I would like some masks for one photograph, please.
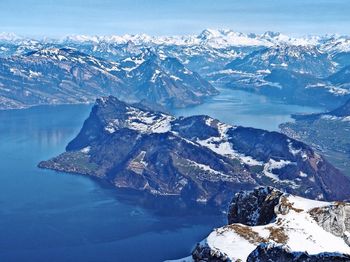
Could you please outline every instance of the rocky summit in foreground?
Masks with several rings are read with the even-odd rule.
[[[338,200],[349,199],[350,180],[341,173],[308,146],[279,133],[250,128],[230,126],[208,116],[177,117],[121,102],[113,96],[98,99],[80,132],[67,146],[66,152],[50,160],[41,162],[39,167],[97,177],[108,181],[117,187],[145,191],[155,195],[170,196],[177,196],[186,201],[220,205],[228,204],[234,192],[247,189],[252,189],[259,185],[270,185],[289,192],[315,199]]]
[[[287,194],[270,187],[261,187],[249,192],[243,191],[236,194],[231,203],[228,214],[228,225],[214,230],[207,238],[197,244],[190,257],[177,261],[246,261],[251,262],[255,261],[264,262],[276,261],[280,262],[289,261],[307,262],[320,261],[350,261],[350,204],[342,202],[324,202],[311,200]]]

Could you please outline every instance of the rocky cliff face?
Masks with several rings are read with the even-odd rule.
[[[261,184],[271,185],[290,192],[318,199],[347,199],[350,194],[347,190],[350,186],[349,180],[306,145],[279,133],[250,128],[229,126],[207,116],[197,116],[176,118],[170,115],[149,110],[139,106],[127,104],[113,97],[99,98],[80,132],[67,146],[67,151],[56,158],[40,163],[40,167],[94,176],[108,181],[117,187],[136,189],[159,195],[176,195],[186,200],[209,204],[224,205],[229,202],[232,194],[242,189],[251,189]]]
[[[289,248],[285,246],[281,245],[269,244],[261,244],[247,257],[247,262],[257,262],[255,261],[266,262],[274,261],[283,262],[343,262],[350,261],[350,255],[346,254],[335,253],[325,252],[311,255],[306,252],[294,252]]]
[[[283,193],[281,191],[270,188],[266,189],[264,188],[260,188],[253,191],[248,194],[242,193],[238,193],[232,201],[229,207],[228,216],[228,224],[238,223],[252,226],[257,225],[265,225],[269,223],[276,218],[275,208],[278,204]]]
[[[228,214],[229,225],[214,230],[207,238],[197,245],[192,254],[191,261],[289,261],[350,261],[350,249],[349,242],[347,237],[350,229],[349,204],[337,202],[323,202],[306,199],[287,194],[273,188],[266,187],[247,192],[237,193],[232,201]]]

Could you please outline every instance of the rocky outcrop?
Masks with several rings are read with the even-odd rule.
[[[344,240],[349,246],[350,244],[350,206],[341,202],[337,202],[332,205],[327,206],[323,207],[318,207],[310,210],[310,214],[319,225],[326,231],[331,233],[344,239]]]
[[[308,146],[279,133],[251,128],[230,126],[208,116],[176,117],[164,113],[152,111],[142,106],[124,103],[114,97],[105,97],[97,101],[77,137],[68,144],[66,152],[55,158],[40,163],[39,167],[93,176],[106,180],[117,187],[139,190],[162,196],[177,196],[187,201],[218,205],[226,208],[233,194],[241,190],[252,189],[261,184],[268,185],[293,193],[313,198],[333,200],[341,200],[349,198],[350,181]],[[267,211],[263,208],[260,216],[255,216],[259,222]],[[260,204],[262,199],[252,199],[251,204]]]
[[[232,261],[227,255],[222,252],[218,250],[214,250],[209,247],[209,246],[197,244],[195,248],[192,253],[192,257],[194,261],[199,261],[218,262],[230,262]]]
[[[250,193],[245,192],[241,192],[237,193],[235,197],[231,203],[229,207],[228,216],[228,224],[239,223],[253,226],[256,225],[265,225],[269,223],[276,218],[275,208],[279,203],[282,192],[270,187],[265,188],[259,188]]]
[[[318,261],[350,261],[350,246],[347,237],[350,230],[349,224],[350,222],[349,213],[350,204],[337,202],[323,202],[306,199],[287,194],[273,188],[264,187],[248,192],[238,192],[232,201],[228,214],[229,225],[216,229],[205,239],[196,246],[192,253],[192,261],[246,261],[250,262],[257,261],[265,262],[276,261],[282,262],[287,261],[309,262]]]
[[[289,248],[285,246],[270,244],[261,244],[247,257],[247,262],[257,262],[255,261],[264,262],[269,262],[273,261],[284,262],[343,262],[350,261],[350,255],[337,253],[328,253],[326,252],[314,255],[311,255],[306,252],[294,252]]]

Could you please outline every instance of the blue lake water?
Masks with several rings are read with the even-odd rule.
[[[37,163],[56,155],[64,150],[65,145],[76,135],[89,113],[91,106],[85,105],[71,105],[67,106],[52,106],[38,107],[25,110],[0,111],[0,262],[17,262],[21,261],[32,262],[90,262],[141,261],[159,261],[187,256],[195,243],[205,237],[214,227],[225,223],[225,216],[198,210],[177,209],[170,201],[165,203],[161,200],[150,200],[139,194],[127,192],[119,192],[107,184],[82,176],[65,174],[36,168]],[[239,91],[230,91],[224,90],[221,95],[211,99],[204,105],[177,111],[177,114],[188,115],[198,113],[205,113],[234,124],[247,125],[275,130],[280,122],[290,119],[288,114],[298,112],[308,112],[318,109],[275,104],[261,97]]]
[[[229,124],[253,127],[274,131],[279,131],[278,125],[282,123],[292,121],[291,114],[298,113],[312,113],[321,112],[325,110],[324,108],[316,107],[311,107],[285,104],[278,101],[269,99],[264,96],[252,93],[224,88],[220,89],[220,95],[210,98],[203,104],[189,108],[175,110],[174,113],[178,116],[186,116],[202,114],[206,114],[218,119]]]
[[[170,208],[158,207],[159,203],[154,203],[149,208],[140,196],[127,193],[118,193],[114,188],[83,176],[71,175],[36,168],[38,161],[54,156],[63,151],[66,144],[79,130],[90,109],[90,105],[69,106],[38,107],[26,110],[0,111],[0,262],[14,261],[40,262],[91,261],[97,262],[134,261],[156,261],[187,256],[195,243],[205,237],[215,225],[222,225],[225,221],[223,215],[187,214],[191,212],[175,212]]]

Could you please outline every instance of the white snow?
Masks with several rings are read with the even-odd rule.
[[[189,257],[181,258],[182,259],[169,260],[163,261],[166,262],[193,262],[192,256],[187,256]]]
[[[296,149],[293,147],[293,143],[289,140],[288,142],[289,142],[288,144],[289,152],[293,155],[295,156],[301,152],[301,149]]]
[[[305,173],[301,171],[300,170],[299,176],[302,177],[306,177],[309,176]]]
[[[167,132],[171,130],[171,123],[175,118],[169,115],[159,113],[155,114],[143,111],[133,107],[128,107],[128,112],[125,114],[129,117],[122,123],[117,119],[113,119],[109,121],[104,129],[109,133],[113,133],[119,129],[123,127],[127,127],[127,128],[139,131],[142,133],[163,133]]]
[[[82,153],[87,154],[90,152],[91,148],[92,147],[88,146],[80,150]]]
[[[41,72],[37,72],[30,70],[29,71],[29,78],[39,77],[43,75],[42,74]]]
[[[350,116],[338,117],[339,116],[329,115],[323,115],[322,114],[321,119],[333,121],[339,121],[346,122],[350,121]]]
[[[181,79],[179,77],[172,75],[169,77],[175,81],[180,81]]]
[[[145,60],[143,56],[138,56],[140,57],[129,57],[123,60],[122,62],[133,62],[134,65],[130,67],[123,67],[122,69],[127,72],[131,72],[133,70],[137,68],[143,63],[145,62]]]
[[[230,176],[226,174],[219,171],[217,171],[211,168],[210,166],[198,163],[191,160],[187,159],[187,163],[188,165],[196,167],[202,170],[206,173],[208,173],[216,176],[211,178],[213,179],[212,180],[232,181],[233,178]],[[203,199],[202,202],[204,201]]]
[[[323,88],[327,90],[328,92],[333,94],[337,96],[342,96],[350,94],[350,90],[341,85],[339,86],[335,86],[327,82],[323,82],[325,83],[321,83],[311,84],[308,85],[304,88]]]
[[[161,75],[161,71],[160,71],[156,69],[153,75],[152,76],[150,81],[154,83],[155,81],[156,83],[156,79]]]
[[[224,227],[215,230],[207,237],[206,242],[213,250],[218,250],[224,253],[230,257],[232,261],[240,260],[245,261],[248,256],[256,247],[256,245],[250,243],[240,235],[235,233],[233,230],[229,230]]]
[[[219,136],[217,137],[211,137],[205,140],[199,140],[199,138],[196,142],[203,146],[204,146],[210,149],[216,153],[230,158],[238,159],[242,162],[248,165],[254,166],[256,165],[260,165],[264,164],[260,161],[254,159],[253,157],[242,154],[234,150],[231,144],[228,140],[227,131],[232,128],[236,127],[232,126],[222,123],[219,122],[217,128],[218,126]],[[210,126],[213,121],[213,119],[209,118],[207,119],[206,120],[206,124]]]
[[[304,211],[308,211],[314,208],[319,207],[323,207],[331,204],[330,202],[320,201],[313,200],[300,197],[299,196],[289,195],[288,197],[288,201],[294,205],[292,206],[298,209],[303,209]]]
[[[316,254],[324,252],[334,252],[350,254],[350,248],[341,237],[338,237],[326,231],[316,223],[309,213],[310,210],[317,207],[323,207],[333,204],[331,203],[311,200],[295,196],[288,195],[287,200],[296,210],[290,209],[286,215],[278,214],[276,221],[280,221],[261,226],[246,226],[239,224],[234,224],[243,227],[249,228],[260,237],[272,244],[277,243],[270,236],[270,232],[269,228],[273,227],[287,236],[286,242],[277,244],[285,244],[290,247],[292,251],[308,252],[310,254]],[[245,261],[250,253],[255,249],[259,242],[248,238],[245,234],[242,235],[231,226],[226,226],[214,230],[206,239],[201,242],[201,245],[207,245],[212,249],[225,253],[231,260],[235,261],[238,259]]]
[[[275,181],[281,181],[277,175],[273,173],[273,170],[276,169],[280,169],[288,165],[292,164],[292,162],[285,160],[280,160],[278,161],[270,158],[268,162],[264,164],[264,169],[263,173],[268,177]]]
[[[116,132],[116,130],[113,126],[109,125],[103,129],[107,131],[107,132],[112,134],[112,133]]]
[[[137,110],[133,111],[129,111],[128,113],[129,117],[126,123],[129,128],[140,131],[146,133],[164,133],[170,131],[171,127],[170,122],[175,119],[174,118],[174,117],[167,115],[163,114],[157,115],[150,115],[147,113],[143,111]]]

